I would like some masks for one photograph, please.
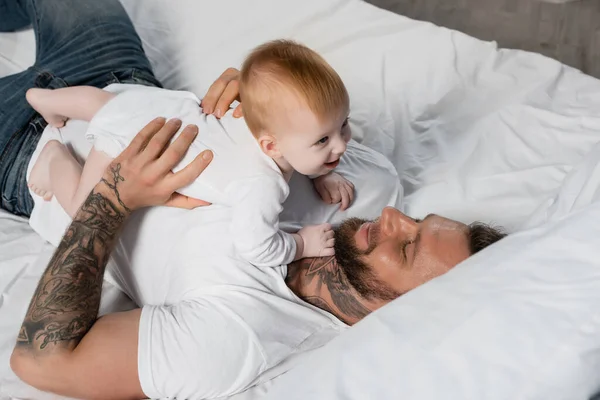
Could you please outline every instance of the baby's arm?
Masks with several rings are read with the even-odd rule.
[[[230,228],[234,246],[241,257],[251,263],[259,267],[275,267],[289,263],[295,259],[297,248],[296,239],[289,233],[279,230],[279,214],[283,209],[282,204],[286,197],[286,189],[282,183],[265,176],[240,180],[230,184],[226,194],[233,202],[231,223]]]
[[[280,187],[280,183],[265,177],[233,183],[233,187],[228,190],[228,197],[234,199],[235,203],[232,210],[231,233],[234,245],[240,256],[258,267],[274,267],[287,264],[297,259],[310,256],[327,255],[327,251],[323,253],[319,244],[325,236],[333,236],[333,232],[325,233],[331,230],[330,226],[305,227],[296,234],[290,234],[279,229],[279,215],[283,209],[282,204],[285,200],[287,193],[286,188]],[[328,243],[332,252],[333,240]]]
[[[89,122],[93,117],[115,94],[94,87],[86,86],[76,86],[74,87],[60,88],[56,90],[36,88],[29,89],[25,95],[30,105],[39,113],[40,113],[49,124],[56,127],[63,127],[67,119],[75,119]]]

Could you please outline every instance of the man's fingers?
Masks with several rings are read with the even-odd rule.
[[[213,159],[213,153],[209,149],[200,154],[188,165],[182,170],[174,174],[169,178],[170,182],[169,181],[170,188],[174,191],[186,186],[192,182],[200,175]]]
[[[199,199],[193,198],[177,193],[173,193],[170,198],[165,204],[165,206],[179,208],[188,209],[192,209],[203,206],[207,206],[211,204],[205,201]]]
[[[153,136],[159,132],[164,126],[166,122],[166,119],[162,117],[159,117],[148,123],[133,139],[129,145],[121,154],[124,158],[130,158],[134,154],[141,152],[146,146]]]
[[[334,238],[334,232],[333,230],[329,230],[327,231],[326,231],[324,236],[325,236],[326,239],[329,239]]]
[[[234,118],[239,118],[243,116],[242,104],[240,103],[235,109],[233,113]]]
[[[239,80],[231,80],[227,85],[220,98],[218,99],[214,113],[217,118],[221,118],[229,109],[234,100],[239,98]]]
[[[228,85],[232,80],[236,80],[239,74],[238,70],[234,68],[229,68],[223,72],[219,78],[210,86],[206,94],[201,103],[204,113],[208,114],[212,114],[215,110],[218,102]]]
[[[330,248],[334,247],[335,243],[335,239],[333,238],[326,240],[326,247]]]
[[[150,162],[160,157],[173,136],[175,135],[180,128],[182,123],[180,119],[170,119],[150,140],[143,151],[144,157],[146,162]]]
[[[179,136],[164,152],[160,157],[155,165],[156,171],[158,174],[162,175],[170,171],[182,160],[198,133],[198,127],[195,125],[188,125],[183,130]]]

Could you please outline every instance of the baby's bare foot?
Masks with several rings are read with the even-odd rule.
[[[50,164],[54,157],[61,156],[66,151],[68,151],[64,145],[57,140],[50,140],[43,148],[33,168],[29,177],[28,185],[35,194],[41,197],[46,201],[50,201],[53,197],[52,186],[50,175]]]
[[[28,102],[50,125],[59,128],[64,127],[65,123],[67,119],[63,116],[49,112],[49,108],[48,105],[52,103],[52,90],[50,89],[32,88],[27,91],[26,96]]]

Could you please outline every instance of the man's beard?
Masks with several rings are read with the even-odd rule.
[[[368,254],[374,249],[374,244],[370,244],[369,249],[363,252],[356,247],[354,237],[361,225],[369,221],[357,218],[351,218],[344,221],[335,231],[335,254],[336,260],[351,286],[366,300],[378,299],[388,301],[396,299],[400,294],[378,278],[373,271],[371,267],[362,261],[360,257]]]

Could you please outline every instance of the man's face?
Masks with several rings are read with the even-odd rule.
[[[356,219],[347,220],[336,230],[336,259],[354,286],[363,284],[365,292],[375,292],[374,297],[384,300],[390,300],[448,271],[470,255],[469,244],[469,228],[464,224],[432,214],[421,220],[414,220],[394,208],[386,207],[376,221],[368,221]]]

